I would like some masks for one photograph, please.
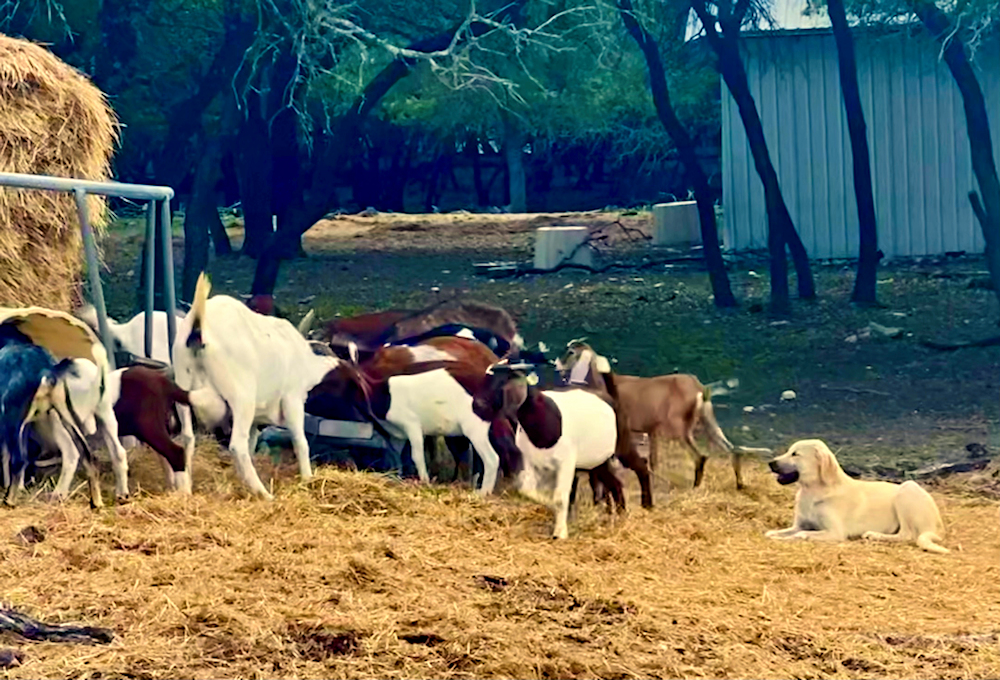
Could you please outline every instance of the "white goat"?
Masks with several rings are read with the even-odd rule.
[[[117,344],[125,351],[138,357],[145,357],[145,312],[141,312],[122,325],[113,319],[108,318],[109,329]],[[167,313],[163,311],[153,311],[153,342],[151,359],[167,365],[171,364],[168,333]],[[181,438],[187,463],[186,468],[189,476],[191,472],[190,467],[195,445],[195,437],[191,411],[189,407],[177,404],[177,413],[181,430]],[[88,304],[77,311],[77,316],[99,334],[99,325],[96,309]],[[190,493],[190,477],[172,480],[179,491]],[[186,316],[178,310],[175,315],[178,327]],[[133,441],[128,448],[135,446]]]
[[[309,344],[289,321],[257,314],[236,298],[220,295],[209,299],[210,283],[203,272],[198,280],[193,306],[179,326],[174,345],[175,378],[179,387],[191,392],[192,405],[200,421],[209,427],[218,424],[229,410],[232,414],[232,432],[229,444],[239,476],[252,492],[269,500],[273,498],[262,483],[249,457],[256,441],[258,424],[284,425],[291,433],[301,479],[308,480],[312,475],[308,445],[304,430],[304,403],[311,388],[340,363],[338,359],[314,354]]]
[[[120,391],[120,370],[107,374],[107,379],[102,381],[101,370],[91,361],[77,358],[61,380],[65,383],[66,406],[79,423],[83,436],[94,436],[100,432],[108,449],[115,477],[115,492],[117,498],[124,499],[129,496],[127,455],[118,437],[118,424],[113,408]],[[44,449],[60,451],[62,464],[59,480],[53,493],[54,498],[62,500],[67,497],[80,460],[80,452],[55,410],[51,410],[35,423],[35,432]],[[23,487],[23,477],[17,481]]]
[[[145,312],[141,312],[131,318],[128,322],[120,324],[109,317],[108,322],[109,329],[114,337],[125,351],[140,357],[145,357]],[[166,311],[153,311],[153,343],[151,359],[170,365],[167,315]],[[77,311],[77,316],[97,332],[99,326],[96,309],[91,305],[86,305]],[[179,311],[175,314],[178,325],[185,315]]]

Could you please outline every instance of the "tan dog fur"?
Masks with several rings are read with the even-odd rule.
[[[915,542],[921,549],[941,554],[950,552],[938,543],[944,535],[944,526],[935,502],[928,492],[912,480],[899,484],[883,481],[855,480],[845,473],[824,441],[813,439],[794,442],[786,453],[770,462],[771,469],[778,474],[780,483],[798,483],[793,525],[785,529],[767,531],[765,536],[775,539],[797,539],[831,541],[837,542],[853,538],[899,542]]]

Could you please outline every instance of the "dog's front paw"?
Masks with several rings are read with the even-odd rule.
[[[778,529],[765,532],[765,537],[778,540],[785,540],[792,539],[797,537],[797,531],[793,528],[786,529]]]
[[[878,540],[879,536],[878,532],[870,531],[866,531],[861,535],[862,540]]]

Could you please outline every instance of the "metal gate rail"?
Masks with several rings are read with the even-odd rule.
[[[148,202],[146,206],[146,232],[145,249],[146,261],[145,340],[144,346],[146,357],[151,359],[153,342],[153,311],[154,305],[156,240],[155,235],[156,209],[158,205],[161,212],[162,230],[164,300],[167,314],[168,350],[171,358],[176,329],[176,304],[172,242],[170,202],[175,193],[171,187],[110,182],[102,182],[37,175],[13,173],[0,173],[0,185],[17,188],[67,192],[74,195],[83,238],[91,294],[98,318],[99,330],[112,369],[115,368],[114,340],[110,333],[106,308],[100,277],[96,243],[89,217],[86,194],[94,194]]]

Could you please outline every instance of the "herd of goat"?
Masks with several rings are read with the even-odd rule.
[[[567,537],[567,517],[576,492],[577,471],[588,472],[595,499],[624,508],[623,484],[614,470],[618,463],[634,471],[641,486],[643,507],[652,507],[651,469],[664,442],[680,441],[693,455],[696,487],[701,483],[706,459],[694,436],[702,429],[711,443],[730,454],[738,488],[742,486],[740,456],[771,451],[733,446],[716,423],[708,390],[694,376],[681,374],[642,378],[613,374],[610,363],[582,340],[572,341],[556,361],[547,360],[544,343],[529,350],[507,311],[479,302],[448,301],[423,310],[392,310],[333,320],[320,330],[311,330],[312,313],[297,327],[285,319],[260,313],[232,296],[209,296],[210,284],[202,274],[190,310],[178,313],[171,357],[165,312],[154,312],[152,356],[144,357],[144,313],[121,325],[108,320],[118,356],[132,355],[131,365],[115,371],[83,359],[58,360],[9,323],[0,325],[0,421],[5,466],[6,502],[13,505],[32,467],[58,462],[62,465],[54,496],[66,497],[80,460],[87,472],[92,506],[102,505],[97,468],[88,440],[100,435],[109,450],[118,498],[129,496],[128,461],[122,440],[130,436],[148,445],[161,456],[169,489],[191,494],[196,425],[228,443],[238,477],[255,496],[272,499],[251,461],[261,426],[274,425],[288,429],[302,480],[313,476],[305,423],[306,413],[325,419],[367,421],[383,437],[406,440],[420,481],[429,482],[425,451],[442,435],[457,459],[471,445],[481,463],[482,477],[474,482],[481,494],[491,494],[500,474],[514,478],[521,493],[550,505],[555,513],[554,539]],[[540,386],[536,368],[554,364],[560,384]],[[650,460],[638,454],[631,434],[641,432],[650,436]],[[77,315],[96,331],[96,312],[88,307]]]

